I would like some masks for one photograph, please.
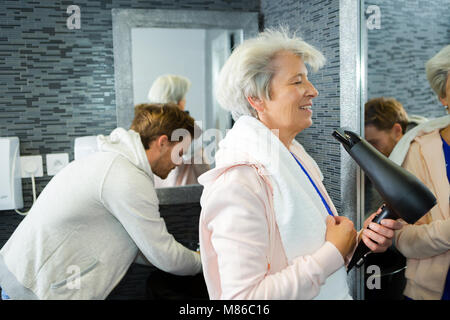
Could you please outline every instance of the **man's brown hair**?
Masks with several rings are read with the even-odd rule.
[[[393,98],[380,97],[378,98],[374,98],[366,102],[365,107],[365,126],[369,125],[373,125],[379,130],[388,130],[392,128],[395,123],[399,123],[402,128],[402,133],[405,133],[408,123],[408,116],[401,103]]]
[[[176,129],[183,129],[188,131],[192,139],[194,136],[194,119],[187,113],[179,109],[177,105],[170,103],[163,104],[139,104],[135,106],[135,116],[130,128],[140,134],[141,140],[145,149],[149,148],[150,143],[160,136],[165,135],[172,141],[172,135]],[[182,136],[180,140],[178,135],[173,142],[177,142],[182,140]]]

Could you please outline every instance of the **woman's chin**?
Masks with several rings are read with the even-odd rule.
[[[311,118],[307,121],[304,119],[302,119],[301,127],[300,125],[298,129],[298,133],[299,133],[305,129],[309,128],[313,123],[312,119]]]

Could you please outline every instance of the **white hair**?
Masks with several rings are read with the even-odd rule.
[[[150,103],[172,103],[177,104],[186,97],[185,96],[191,85],[191,83],[188,78],[182,76],[174,75],[164,75],[158,77],[153,83],[149,91],[148,95],[148,99]]]
[[[273,68],[271,63],[277,53],[281,51],[288,51],[293,53],[298,56],[315,71],[316,71],[324,65],[325,59],[321,52],[295,35],[289,35],[289,31],[285,28],[281,27],[277,29],[267,29],[254,38],[246,40],[236,48],[228,59],[220,72],[215,92],[216,97],[220,105],[225,109],[231,112],[233,119],[236,120],[243,115],[249,115],[257,118],[257,113],[249,103],[246,97],[256,97],[270,99],[270,82],[276,70]]]
[[[450,70],[450,45],[447,45],[438,53],[428,61],[425,65],[427,78],[429,82],[431,87],[437,95],[441,98],[446,98],[446,83]]]

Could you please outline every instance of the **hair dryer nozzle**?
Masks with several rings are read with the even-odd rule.
[[[432,192],[415,176],[383,155],[364,139],[360,137],[355,133],[338,129],[332,135],[343,144],[345,149],[360,167],[371,181],[376,189],[380,194],[386,205],[385,214],[381,215],[378,220],[373,222],[379,223],[382,218],[394,219],[401,218],[408,223],[413,224],[423,216],[433,207],[436,205],[436,199]],[[356,259],[359,265],[359,260],[362,256],[364,250],[358,250],[362,255],[355,254],[352,260]]]
[[[332,134],[333,137],[341,143],[342,143],[345,148],[347,151],[353,147],[354,145],[360,141],[360,137],[352,132],[353,131],[347,131],[342,128],[340,128],[335,130]]]
[[[341,141],[341,138],[336,138],[337,133],[349,142],[343,145],[345,149],[361,168],[373,184],[375,188],[380,194],[385,202],[399,218],[401,218],[407,222],[413,224],[429,211],[436,203],[436,199],[429,189],[415,176],[383,155],[364,139],[360,137],[355,133],[350,131],[344,131],[344,136],[341,129],[335,131],[334,137]]]

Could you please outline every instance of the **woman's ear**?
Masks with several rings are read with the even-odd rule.
[[[251,96],[247,97],[247,100],[252,107],[259,113],[264,111],[264,104],[263,100],[258,97],[249,97]]]
[[[179,101],[177,105],[178,105],[179,109],[183,111],[185,110],[186,100],[186,98],[183,98],[183,99]]]

